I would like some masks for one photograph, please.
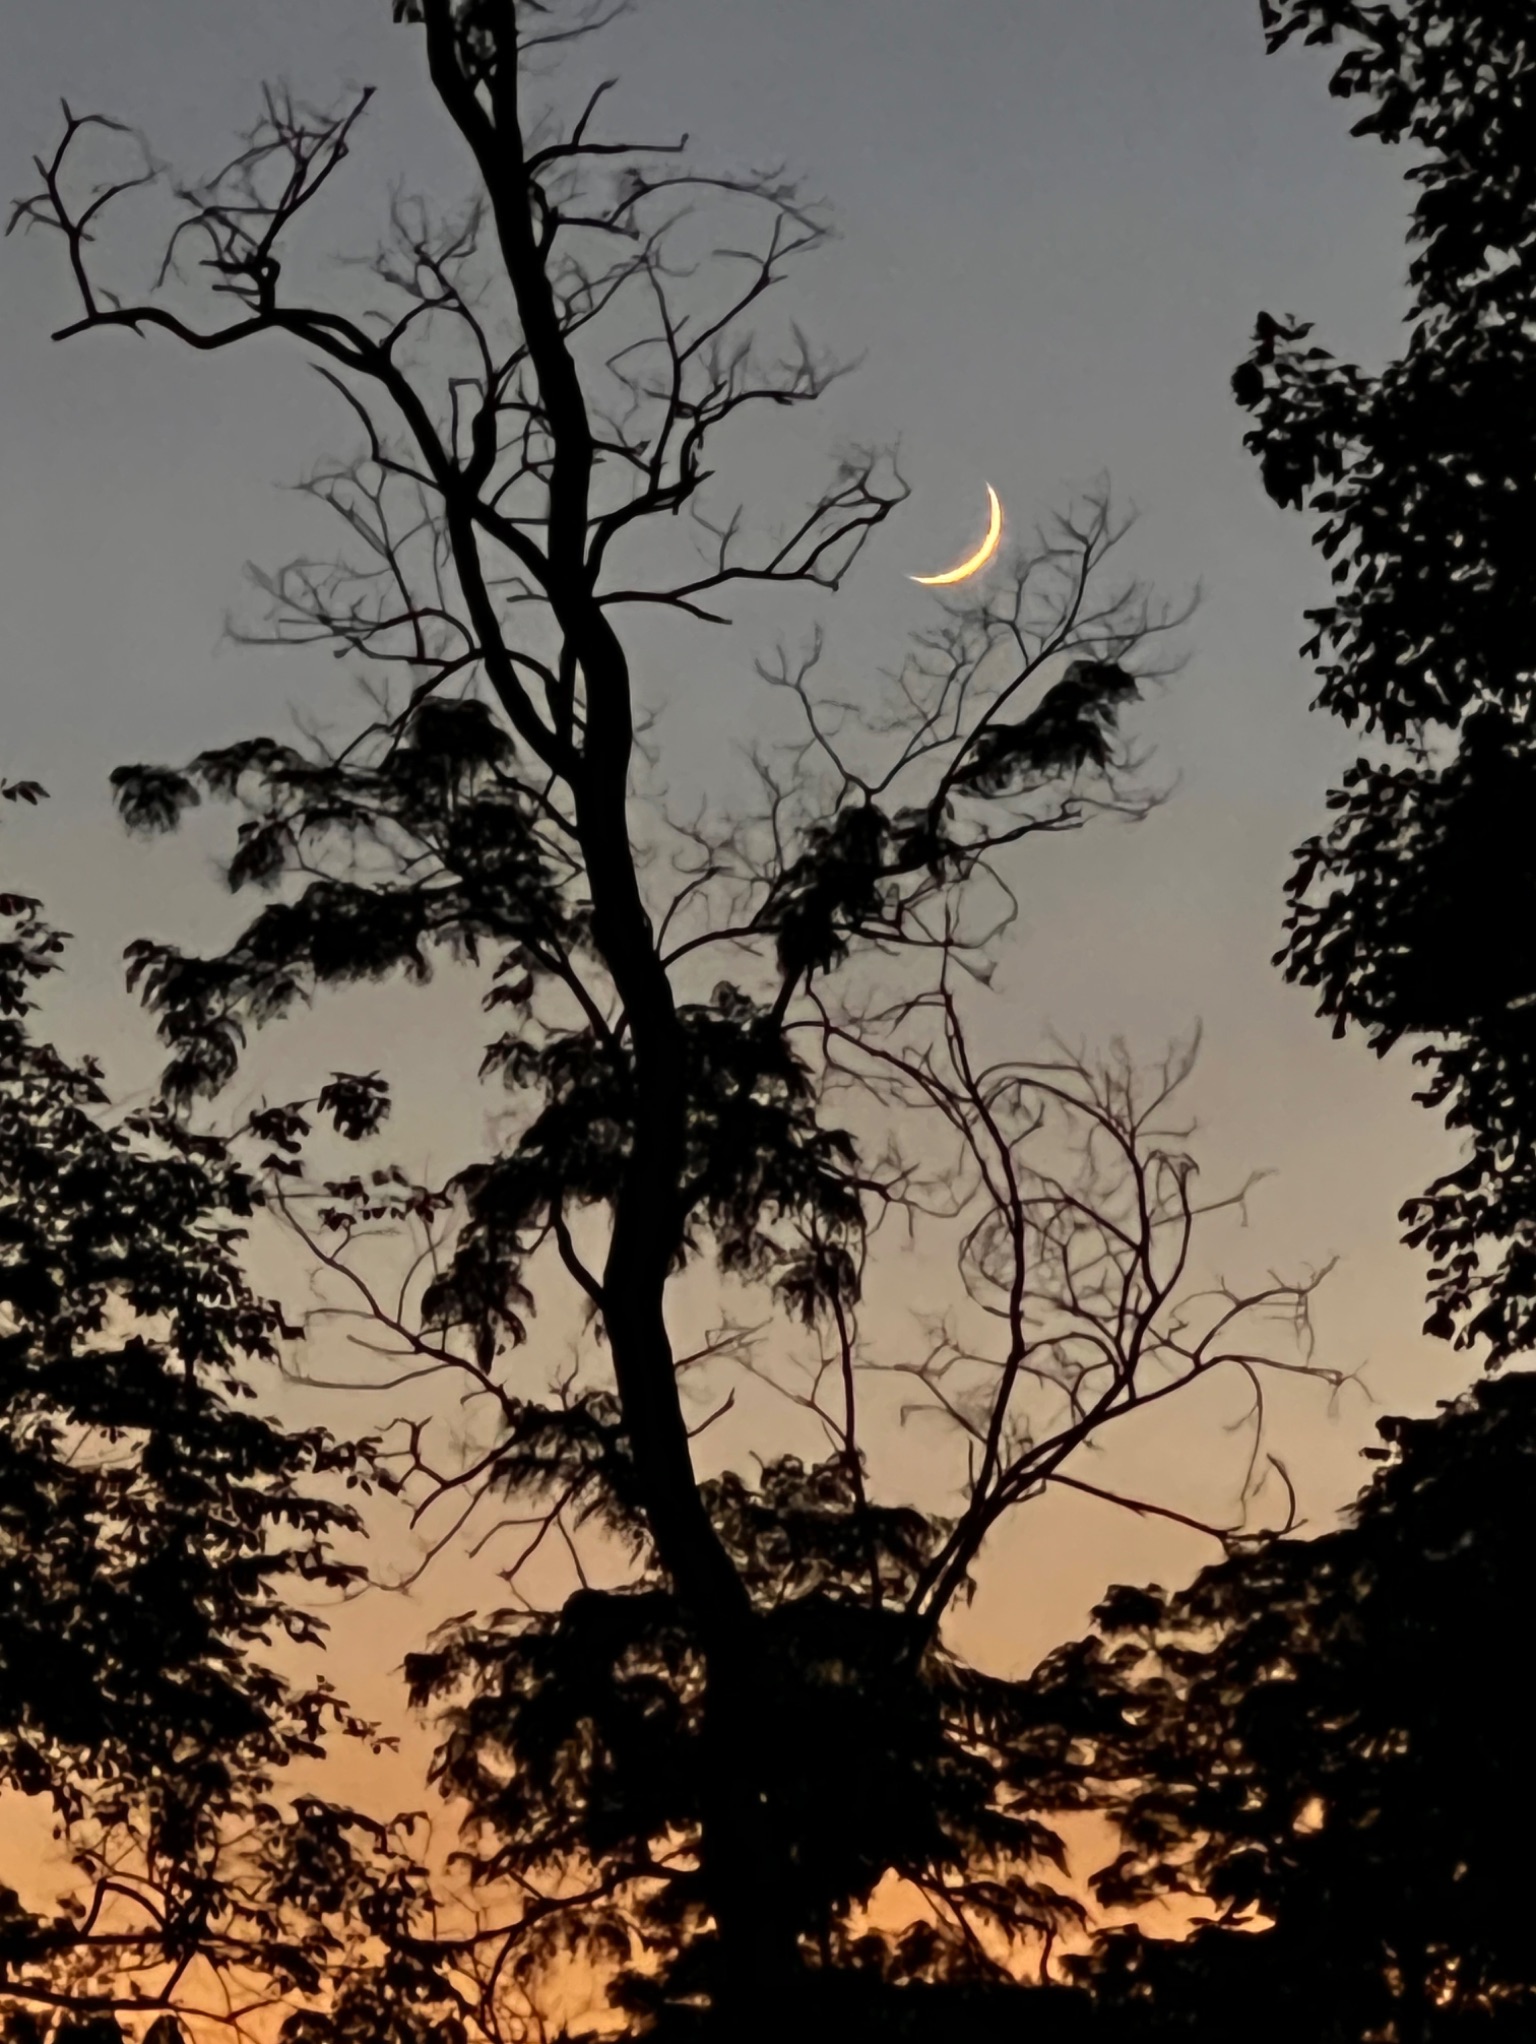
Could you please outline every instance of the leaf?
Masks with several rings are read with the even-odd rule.
[[[176,828],[186,810],[199,804],[201,798],[193,782],[182,772],[163,766],[139,765],[115,768],[110,777],[116,805],[125,825],[132,831],[147,834],[169,832]]]

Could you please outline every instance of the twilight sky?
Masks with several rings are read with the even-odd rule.
[[[1208,1045],[1196,1092],[1211,1172],[1277,1167],[1230,1255],[1233,1274],[1342,1254],[1319,1309],[1327,1359],[1357,1365],[1388,1408],[1416,1407],[1461,1386],[1468,1366],[1420,1340],[1418,1268],[1395,1244],[1394,1211],[1443,1153],[1410,1097],[1409,1068],[1335,1043],[1270,969],[1288,850],[1316,820],[1339,738],[1307,715],[1308,679],[1294,652],[1321,580],[1300,528],[1262,498],[1226,385],[1260,307],[1314,316],[1330,345],[1371,358],[1391,340],[1403,267],[1401,166],[1349,136],[1315,59],[1264,59],[1255,0],[643,0],[591,61],[624,77],[611,119],[631,135],[691,131],[696,160],[786,163],[839,210],[841,242],[798,275],[792,303],[818,336],[868,360],[820,409],[766,427],[798,448],[900,435],[914,494],[825,614],[840,675],[890,664],[931,603],[902,577],[958,556],[976,532],[987,477],[1021,525],[1101,468],[1146,512],[1132,560],[1171,592],[1204,583],[1187,669],[1151,707],[1143,726],[1176,793],[1147,824],[1050,844],[1023,876],[1025,931],[1006,972],[1005,1033],[1023,1050],[1049,1025],[1096,1040],[1121,1032],[1147,1051],[1202,1016]],[[277,561],[293,546],[293,506],[277,487],[346,435],[346,420],[295,358],[274,349],[212,364],[120,336],[51,348],[46,332],[72,312],[56,249],[36,235],[7,245],[0,297],[0,673],[4,769],[44,780],[57,799],[36,816],[5,818],[6,880],[39,893],[81,941],[59,1033],[104,1049],[137,1081],[149,1072],[144,1029],[120,989],[120,944],[145,931],[193,943],[229,923],[202,841],[129,847],[109,819],[105,775],[124,758],[160,758],[282,724],[288,702],[336,698],[334,670],[219,645],[246,558]],[[328,215],[334,247],[369,247],[390,176],[450,196],[463,182],[458,145],[422,91],[417,36],[389,25],[386,0],[54,0],[17,13],[0,82],[0,187],[23,190],[31,154],[54,139],[59,95],[142,125],[160,154],[195,172],[216,164],[265,77],[284,76],[319,101],[350,80],[377,83],[380,97]],[[1012,1667],[1061,1636],[1108,1578],[1187,1570],[1207,1557],[1198,1541],[1054,1499],[998,1543],[967,1642]],[[452,1046],[479,1040],[472,1004],[441,990],[344,1001],[262,1057],[302,1081],[351,1019],[422,1077],[401,1134],[445,1164],[484,1111]],[[753,717],[750,656],[807,616],[790,601],[737,637],[699,630],[645,675],[684,782],[708,791]],[[1280,1414],[1280,1442],[1315,1514],[1356,1488],[1371,1409],[1352,1397],[1331,1420],[1311,1394]],[[1210,1419],[1143,1443],[1133,1480],[1169,1493]]]

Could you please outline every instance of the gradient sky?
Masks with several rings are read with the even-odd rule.
[[[1332,346],[1372,359],[1390,345],[1402,296],[1402,165],[1349,136],[1315,58],[1265,59],[1254,0],[642,0],[600,61],[625,79],[612,118],[631,134],[693,133],[695,157],[728,165],[783,159],[838,208],[841,241],[799,275],[794,307],[822,339],[869,356],[862,372],[784,430],[806,445],[900,435],[914,492],[827,614],[840,673],[891,663],[930,602],[902,578],[967,546],[990,478],[1020,523],[1102,468],[1145,512],[1133,560],[1174,594],[1199,579],[1208,596],[1186,637],[1191,661],[1144,723],[1176,794],[1149,822],[1050,845],[1024,873],[1025,933],[1006,970],[1006,1029],[1023,1050],[1047,1027],[1152,1049],[1202,1016],[1208,1045],[1196,1092],[1212,1174],[1274,1165],[1232,1269],[1343,1256],[1319,1308],[1327,1360],[1359,1365],[1387,1408],[1420,1408],[1464,1383],[1469,1366],[1419,1338],[1419,1270],[1395,1242],[1394,1208],[1436,1168],[1444,1143],[1410,1102],[1410,1068],[1334,1042],[1271,970],[1288,849],[1316,822],[1340,737],[1308,715],[1300,614],[1323,586],[1301,528],[1262,498],[1226,385],[1259,308],[1309,314]],[[276,561],[293,546],[292,503],[276,487],[345,435],[345,420],[294,358],[273,347],[214,364],[115,335],[51,348],[46,332],[72,311],[56,249],[36,235],[7,245],[0,294],[0,665],[4,769],[43,780],[57,799],[34,817],[6,817],[6,879],[40,893],[81,942],[60,1033],[99,1046],[138,1081],[150,1071],[144,1028],[120,990],[120,944],[143,931],[192,943],[229,925],[204,842],[126,846],[109,818],[105,775],[122,759],[172,756],[284,722],[285,706],[336,686],[330,669],[219,646],[246,558]],[[377,83],[380,97],[331,211],[336,246],[368,246],[389,175],[451,195],[463,182],[460,149],[422,90],[417,36],[389,26],[386,0],[51,0],[16,12],[0,82],[0,186],[18,192],[57,130],[57,99],[121,114],[188,170],[210,169],[270,75],[323,100],[347,80]],[[1002,1666],[1018,1666],[1069,1628],[1108,1578],[1186,1571],[1207,1557],[1199,1543],[1077,1502],[1052,1500],[997,1544],[966,1639]],[[701,631],[645,676],[685,785],[730,775],[726,746],[751,716],[750,653],[769,642]],[[427,1075],[410,1131],[477,1130],[482,1109],[452,1048],[478,1040],[479,1017],[441,991],[340,1001],[316,1033],[335,1042],[353,1022]],[[1360,1397],[1329,1418],[1310,1395],[1281,1414],[1281,1442],[1315,1515],[1354,1491],[1373,1414]],[[1200,1496],[1205,1433],[1189,1426],[1145,1442],[1138,1481]],[[272,1066],[314,1071],[317,1039],[295,1032]]]

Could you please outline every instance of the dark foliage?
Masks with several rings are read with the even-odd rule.
[[[707,1235],[719,1268],[737,1278],[774,1282],[807,1315],[828,1303],[829,1288],[853,1289],[853,1258],[823,1254],[812,1264],[777,1223],[810,1225],[823,1249],[859,1241],[863,1207],[850,1178],[856,1157],[850,1136],[818,1125],[816,1088],[777,1022],[736,988],[722,983],[709,1005],[684,1005],[679,1012],[687,1062],[688,1105],[684,1164],[674,1195],[681,1257],[695,1255]],[[529,1248],[539,1242],[550,1215],[610,1203],[619,1191],[632,1149],[634,1062],[630,1046],[611,1032],[582,1030],[537,1044],[511,1033],[489,1047],[483,1069],[497,1073],[514,1092],[543,1101],[514,1146],[496,1160],[467,1169],[456,1181],[469,1210],[450,1270],[430,1289],[423,1308],[430,1318],[471,1325],[487,1354],[500,1326],[520,1341],[526,1332],[514,1306],[528,1297],[520,1281]]]
[[[997,1981],[1001,1969],[960,1927],[958,1911],[998,1936],[995,1950],[1081,1922],[1080,1905],[1034,1871],[1063,1861],[1060,1839],[1038,1813],[1080,1801],[1074,1745],[1119,1712],[1066,1678],[1032,1687],[979,1674],[937,1643],[916,1642],[906,1607],[941,1531],[917,1512],[859,1505],[845,1466],[778,1461],[753,1488],[730,1476],[705,1486],[710,1515],[752,1595],[762,1641],[752,1735],[792,1873],[798,1932],[820,1973],[851,1969],[893,1987],[937,1980]],[[508,1612],[491,1624],[457,1625],[406,1669],[417,1704],[451,1703],[436,1772],[469,1809],[477,1878],[547,1883],[563,1869],[590,1868],[594,1894],[579,1929],[583,1950],[620,1971],[619,1999],[667,2037],[687,2010],[717,1997],[719,1961],[699,1855],[705,1686],[703,1655],[673,1591],[653,1573],[624,1591],[582,1590],[546,1617]],[[897,1942],[848,1928],[852,1911],[891,1872],[941,1905]],[[582,1458],[543,1467],[545,1484],[584,1482]],[[537,1937],[525,1940],[516,1964],[533,1969],[548,1955]],[[549,1938],[570,1939],[572,1922],[552,1917]]]
[[[34,990],[58,965],[63,942],[31,898],[0,896],[0,1633],[0,1785],[48,1801],[87,1890],[61,1914],[34,1917],[9,1890],[0,1892],[0,1988],[15,2007],[154,2001],[198,1957],[237,1959],[258,1938],[268,1978],[310,1986],[326,1934],[249,1876],[255,1836],[277,1886],[306,1825],[281,1819],[266,1800],[291,1762],[320,1754],[328,1730],[367,1734],[324,1683],[301,1688],[267,1658],[272,1648],[320,1641],[315,1593],[344,1591],[362,1572],[333,1553],[335,1536],[360,1523],[342,1490],[368,1484],[367,1456],[317,1430],[288,1432],[252,1409],[253,1375],[274,1362],[285,1328],[276,1307],[251,1292],[239,1252],[259,1191],[221,1143],[193,1135],[161,1106],[113,1115],[98,1064],[72,1061],[33,1033]]]
[[[248,1026],[273,1020],[322,985],[401,974],[419,981],[429,976],[434,950],[475,960],[484,945],[530,948],[533,959],[581,939],[580,920],[561,900],[558,881],[570,871],[538,830],[538,798],[510,767],[511,744],[482,702],[425,699],[371,751],[335,760],[310,756],[270,739],[248,741],[199,756],[186,772],[143,766],[121,768],[112,777],[120,814],[134,831],[170,830],[205,791],[226,799],[249,796],[251,809],[226,872],[231,889],[272,888],[292,871],[338,866],[256,916],[237,945],[218,959],[188,959],[172,946],[142,942],[131,947],[132,979],[160,1016],[162,1036],[175,1048],[164,1089],[173,1101],[216,1092],[233,1074]]]
[[[886,814],[877,802],[862,796],[842,803],[829,817],[809,823],[793,856],[785,861],[757,918],[758,928],[775,933],[779,967],[790,984],[803,975],[828,974],[845,961],[858,937],[881,939],[902,928],[903,884],[920,875],[939,882],[968,874],[988,849],[986,836],[957,823],[957,798],[965,795],[1026,800],[1075,783],[1080,775],[1112,780],[1125,763],[1117,719],[1141,693],[1135,680],[1117,663],[1076,658],[1024,719],[1009,722],[990,709],[964,737],[926,805]]]
[[[1401,355],[1373,375],[1311,344],[1305,323],[1264,317],[1233,387],[1256,421],[1247,439],[1275,501],[1313,513],[1336,593],[1312,618],[1321,707],[1380,741],[1328,798],[1334,822],[1301,849],[1290,889],[1286,973],[1319,993],[1322,1014],[1361,1027],[1380,1054],[1406,1038],[1429,1074],[1422,1098],[1468,1136],[1468,1161],[1403,1209],[1411,1239],[1432,1256],[1432,1332],[1487,1344],[1496,1363],[1536,1341],[1536,953],[1531,950],[1529,813],[1536,768],[1536,587],[1529,541],[1536,505],[1529,449],[1536,435],[1533,257],[1536,245],[1536,74],[1527,9],[1498,0],[1414,0],[1366,7],[1351,0],[1266,0],[1271,48],[1296,38],[1344,45],[1332,90],[1366,106],[1354,132],[1414,151],[1410,331]]]
[[[796,2044],[909,2044],[1001,2044],[1137,2044],[1142,2035],[1139,2012],[1125,2015],[1098,2002],[1083,1989],[969,1981],[891,1986],[872,1971],[815,1972],[801,1983],[790,2020]],[[726,2044],[721,2031],[699,2012],[672,2008],[646,2034],[656,2044]]]
[[[1254,1916],[1271,1927],[1252,1933],[1210,1927],[1185,1948],[1120,1933],[1100,1951],[1093,1977],[1110,2002],[1161,2011],[1153,2035],[1315,2037],[1333,2044],[1527,2036],[1536,2022],[1536,1961],[1524,1882],[1515,1876],[1536,1816],[1525,1716],[1529,1682],[1523,1622],[1536,1555],[1529,1505],[1536,1468],[1536,1375],[1488,1381],[1432,1419],[1383,1421],[1382,1468],[1340,1528],[1312,1539],[1277,1539],[1205,1571],[1186,1592],[1115,1590],[1097,1613],[1107,1644],[1092,1660],[1139,1730],[1121,1757],[1141,1786],[1126,1815],[1127,1853],[1099,1882],[1106,1896],[1133,1901],[1180,1888],[1211,1898],[1223,1919]]]
[[[1140,693],[1134,679],[1116,664],[1078,659],[1069,663],[1061,679],[1046,690],[1037,706],[1022,721],[990,723],[982,730],[956,777],[959,784],[985,794],[1012,792],[1033,780],[1090,769],[1109,770],[1117,743],[1116,717]]]

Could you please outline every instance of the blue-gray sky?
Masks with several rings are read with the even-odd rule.
[[[1189,668],[1152,707],[1145,728],[1177,793],[1148,824],[1054,845],[1024,877],[1025,932],[1007,970],[1009,1024],[1022,1048],[1045,1026],[1156,1046],[1198,1014],[1209,1032],[1198,1096],[1216,1163],[1278,1166],[1240,1251],[1259,1263],[1343,1255],[1320,1312],[1329,1359],[1368,1363],[1378,1398],[1414,1407],[1461,1384],[1467,1366],[1418,1340],[1418,1267],[1395,1246],[1394,1211],[1441,1155],[1403,1067],[1335,1043],[1270,969],[1288,850],[1316,820],[1341,740],[1308,714],[1309,681],[1295,651],[1322,578],[1299,526],[1265,502],[1226,385],[1260,307],[1310,314],[1333,346],[1371,358],[1391,344],[1402,293],[1403,166],[1350,137],[1317,59],[1266,59],[1253,0],[640,0],[602,61],[624,78],[612,118],[634,134],[691,131],[695,156],[727,165],[783,160],[837,207],[842,237],[794,286],[799,316],[866,366],[788,430],[801,439],[901,438],[914,498],[879,538],[829,617],[841,671],[889,663],[926,610],[902,572],[953,557],[974,531],[986,476],[1023,520],[1102,468],[1145,510],[1134,560],[1174,592],[1199,579],[1209,593],[1187,636]],[[52,348],[46,333],[71,310],[56,247],[38,235],[7,245],[0,294],[0,674],[5,769],[41,778],[57,799],[34,819],[6,818],[6,876],[41,893],[82,944],[67,1026],[144,1069],[142,1030],[118,989],[118,947],[140,929],[193,941],[228,915],[196,846],[127,847],[109,822],[105,775],[121,759],[172,756],[280,722],[309,689],[304,667],[218,644],[246,559],[280,559],[291,545],[292,502],[276,488],[346,430],[332,402],[277,348],[215,364],[116,335]],[[56,132],[59,95],[142,125],[161,154],[194,171],[212,167],[266,77],[284,76],[318,100],[352,80],[380,93],[332,211],[337,245],[368,243],[389,176],[450,191],[463,179],[459,149],[423,93],[417,37],[389,24],[386,0],[49,0],[12,21],[0,91],[0,184],[19,191]],[[980,1606],[1005,1658],[1025,1653],[1105,1579],[1198,1562],[1200,1551],[1060,1507],[1033,1517],[1004,1558],[1045,1564],[1025,1611],[1013,1596],[1018,1568],[998,1566]],[[690,653],[644,683],[670,709],[686,772],[706,786],[750,712],[750,646],[701,634]],[[1371,1414],[1353,1402],[1334,1420],[1290,1415],[1286,1443],[1318,1511],[1353,1489]],[[372,1027],[413,1047],[434,1043],[440,1009],[374,1001]],[[464,1080],[443,1056],[444,1116],[473,1115]],[[1166,1465],[1198,1444],[1167,1436],[1149,1454]]]

